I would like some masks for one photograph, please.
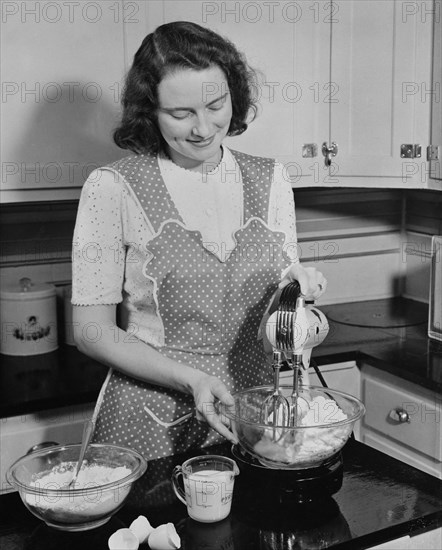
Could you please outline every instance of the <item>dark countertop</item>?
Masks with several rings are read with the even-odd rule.
[[[200,524],[188,518],[185,507],[174,495],[169,477],[175,464],[182,463],[190,454],[150,461],[146,474],[138,481],[125,506],[105,525],[92,531],[80,533],[65,533],[48,527],[31,515],[21,502],[17,493],[0,496],[0,547],[4,550],[76,550],[83,548],[106,549],[109,536],[119,528],[126,527],[140,514],[146,516],[154,527],[167,522],[173,522],[180,536],[183,550],[285,550],[289,548],[307,550],[326,548],[358,550],[409,535],[416,535],[442,526],[442,482],[360,443],[350,439],[343,451],[343,480],[341,488],[331,496],[320,497],[314,504],[294,505],[289,498],[282,502],[270,498],[264,484],[241,483],[243,472],[238,476],[235,486],[231,515],[223,521],[212,524]],[[229,446],[225,444],[204,451],[210,453],[230,455]]]
[[[319,307],[328,317],[330,328],[329,334],[323,344],[314,349],[312,355],[319,365],[354,359],[360,364],[365,362],[426,388],[442,393],[442,342],[427,337],[428,315],[428,305],[418,302],[401,298],[341,304]]]
[[[319,365],[350,360],[366,362],[427,388],[442,393],[442,342],[431,340],[427,337],[428,305],[400,298],[390,299],[322,306],[317,306],[329,317],[330,331],[324,342],[313,350],[312,356]],[[65,346],[51,353],[30,357],[16,357],[2,356],[0,367],[0,414],[1,418],[94,401],[107,372],[106,368],[83,355],[71,346]]]

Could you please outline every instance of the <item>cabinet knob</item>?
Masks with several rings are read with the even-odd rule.
[[[401,408],[395,408],[397,409],[392,409],[389,414],[390,418],[400,423],[410,423],[411,421],[408,412]]]
[[[325,166],[328,167],[330,166],[332,161],[332,157],[336,156],[338,152],[338,145],[334,142],[333,141],[329,147],[327,142],[322,143],[322,153],[325,158]]]

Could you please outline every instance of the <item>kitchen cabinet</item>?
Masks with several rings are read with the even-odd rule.
[[[328,53],[330,34],[329,16],[325,0],[314,2],[239,2],[229,0],[225,2],[208,2],[204,0],[128,0],[109,3],[108,11],[112,13],[112,19],[101,18],[99,30],[107,36],[113,31],[117,32],[112,48],[106,52],[102,48],[101,61],[112,67],[112,76],[106,76],[106,91],[116,92],[111,98],[113,104],[121,84],[123,73],[129,66],[132,57],[145,35],[163,23],[178,20],[188,20],[213,29],[234,42],[261,75],[255,91],[260,101],[260,114],[243,136],[229,139],[230,144],[250,153],[264,156],[277,157],[284,162],[296,181],[302,178],[311,180],[312,185],[319,170],[312,159],[301,159],[302,143],[318,141],[322,122],[328,118],[327,99],[329,95],[328,74]],[[82,61],[92,68],[97,61],[89,46],[89,57]],[[113,20],[120,13],[119,25]],[[305,166],[302,176],[300,161]],[[109,52],[116,54],[113,59]]]
[[[319,370],[327,385],[327,387],[350,394],[360,399],[361,397],[361,389],[360,372],[358,367],[356,361],[346,361],[344,362],[322,365],[318,367]],[[309,385],[322,386],[322,383],[317,374],[314,368],[310,365],[309,372]]]
[[[360,371],[355,361],[347,361],[345,362],[322,365],[318,367],[321,374],[328,387],[354,396],[361,400],[361,380]],[[309,385],[322,386],[322,383],[312,366],[309,367]],[[360,439],[360,429],[361,421],[357,421],[353,430],[354,437],[359,441]]]
[[[430,165],[430,175],[431,187],[442,189],[442,101],[441,97],[442,77],[442,18],[441,11],[442,5],[439,1],[439,10],[438,17],[434,17],[433,40],[433,56],[432,89],[434,92],[431,97],[432,114],[431,117],[431,141],[432,147]]]
[[[122,80],[143,37],[164,22],[185,19],[210,27],[231,39],[261,73],[256,92],[260,100],[260,113],[244,135],[227,140],[231,146],[253,154],[278,158],[285,166],[286,174],[293,186],[427,188],[442,189],[441,180],[429,178],[426,148],[430,141],[430,107],[437,91],[432,89],[431,70],[433,24],[440,23],[440,0],[413,2],[402,0],[299,0],[295,2],[209,2],[201,0],[117,0],[101,3],[82,0],[76,2],[5,2],[2,6],[2,163],[1,198],[3,202],[76,199],[85,178],[94,168],[124,155],[113,143],[111,135],[119,117]],[[401,144],[422,145],[421,158],[401,158]],[[322,143],[337,143],[338,151],[327,168],[322,153]]]
[[[195,0],[152,2],[162,5],[154,11],[159,23],[185,19],[208,26],[228,37],[244,51],[252,66],[263,71],[258,91],[262,111],[244,135],[229,140],[231,145],[249,153],[278,158],[286,167],[286,173],[294,186],[334,186],[411,188],[440,187],[429,181],[426,149],[430,139],[430,113],[433,94],[431,79],[432,38],[433,19],[438,20],[440,3],[431,0],[415,3],[398,0],[326,0],[283,3],[275,2],[203,2]],[[401,158],[401,144],[421,144],[421,158]],[[334,143],[338,146],[337,155],[330,157],[331,164],[326,168],[321,145]],[[309,157],[313,150],[309,143],[317,148],[316,156]]]
[[[361,398],[365,405],[367,410],[361,424],[361,441],[393,457],[432,475],[442,479],[442,435],[441,420],[442,398],[440,393],[424,388],[367,364],[362,364],[361,369]]]
[[[339,145],[336,170],[340,185],[356,184],[364,186],[364,180],[371,185],[393,187],[429,187],[428,166],[426,158],[426,148],[429,144],[430,112],[432,92],[431,87],[431,46],[433,2],[414,3],[378,0],[369,2],[357,0],[352,2],[339,2],[338,22],[332,24],[331,59],[331,81],[336,83],[339,88],[338,102],[330,103],[330,139]],[[421,158],[402,158],[401,146],[408,143],[422,145]]]
[[[442,528],[438,528],[415,536],[410,537],[409,545],[402,548],[412,550],[439,550],[442,546]]]
[[[121,156],[121,152],[112,142],[111,134],[119,113],[121,80],[125,70],[126,29],[133,15],[121,0],[110,2],[90,2],[82,0],[75,2],[2,2],[1,36],[2,96],[1,156],[2,175],[1,184],[1,202],[76,199],[85,179],[94,168]]]
[[[322,365],[318,367],[320,373],[326,384],[329,388],[347,393],[361,400],[361,379],[360,370],[354,360]],[[312,386],[317,386],[322,387],[323,385],[321,380],[316,373],[311,360],[308,372],[308,384]],[[280,384],[291,385],[293,382],[293,372],[290,370],[280,372]],[[353,433],[356,439],[360,441],[360,421],[355,424]]]
[[[412,537],[406,536],[368,548],[367,550],[439,550],[442,546],[442,528],[438,528]]]
[[[328,52],[330,33],[330,27],[324,1],[312,2],[209,2],[197,0],[169,1],[151,3],[162,5],[155,12],[158,17],[157,24],[179,20],[189,20],[208,27],[228,38],[245,54],[250,65],[257,70],[259,79],[255,90],[259,103],[259,114],[243,135],[227,140],[228,145],[250,154],[277,158],[285,164],[287,177],[291,179],[294,185],[315,185],[317,176],[324,177],[322,158],[302,158],[303,144],[328,139],[328,134],[324,131],[323,124],[327,119],[327,98],[330,93],[329,87]]]

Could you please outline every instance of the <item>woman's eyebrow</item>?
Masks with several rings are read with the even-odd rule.
[[[191,111],[194,109],[191,107],[160,107],[159,110],[165,112],[182,111]],[[227,92],[217,98],[214,99],[207,104],[207,106],[211,106],[211,105],[220,101],[226,98],[229,94],[229,92]]]
[[[229,92],[227,92],[225,93],[217,98],[216,98],[207,104],[207,106],[209,106],[222,100],[226,98],[229,94]]]

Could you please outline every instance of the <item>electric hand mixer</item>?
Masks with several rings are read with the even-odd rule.
[[[325,315],[306,301],[300,290],[300,284],[296,281],[292,281],[282,291],[277,310],[270,315],[266,325],[266,335],[273,348],[274,390],[273,394],[266,399],[263,408],[263,419],[264,423],[275,426],[292,427],[298,425],[298,415],[308,409],[308,403],[298,395],[301,369],[308,369],[312,348],[320,344],[325,338],[329,330],[329,326]],[[283,394],[279,385],[279,373],[284,357],[293,371],[293,386],[291,395],[287,398]]]

